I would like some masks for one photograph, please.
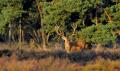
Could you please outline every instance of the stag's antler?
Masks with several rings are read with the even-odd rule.
[[[55,30],[58,35],[63,36],[64,36],[64,33],[60,30],[60,26],[55,26]]]
[[[75,35],[76,30],[78,26],[77,24],[72,24],[71,26],[73,30],[72,35],[71,36]]]
[[[64,41],[65,47],[66,52],[69,53],[73,51],[74,52],[75,51],[79,51],[86,46],[83,45],[86,43],[80,42],[80,41],[76,43],[78,45],[74,46],[73,47],[72,43],[70,43],[69,39],[65,36],[64,35],[63,31],[60,30],[60,26],[55,26],[55,30],[57,34],[61,36]],[[71,25],[73,29],[72,35],[75,35],[76,29],[78,25],[76,24],[72,24],[74,25]]]
[[[71,48],[70,42],[66,36],[64,36],[64,32],[60,30],[60,27],[59,26],[55,26],[55,30],[57,34],[61,36],[61,37],[65,42],[64,41],[65,47],[65,49],[67,53],[69,53]]]

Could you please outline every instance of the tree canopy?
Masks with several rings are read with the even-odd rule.
[[[20,23],[21,20],[22,28],[25,31],[24,36],[24,40],[27,34],[31,35],[33,39],[34,38],[41,40],[42,36],[45,38],[46,42],[52,41],[56,41],[58,37],[55,32],[55,26],[60,26],[60,30],[62,30],[65,34],[65,35],[69,37],[72,33],[74,30],[76,34],[74,36],[76,37],[70,37],[72,38],[83,39],[90,43],[94,43],[98,44],[99,43],[104,44],[114,42],[116,41],[117,37],[114,30],[119,30],[120,26],[119,24],[120,20],[120,5],[119,1],[115,0],[34,0],[36,1],[30,0],[0,0],[0,34],[4,35],[5,34],[8,34],[9,28],[9,26],[7,25],[12,24],[14,29],[13,31],[12,29],[13,32],[19,28],[18,26]],[[44,33],[44,36],[40,34],[42,33],[40,32]],[[4,37],[8,37],[8,35],[5,35],[6,36]],[[77,26],[72,26],[75,25]]]

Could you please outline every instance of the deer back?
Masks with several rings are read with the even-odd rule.
[[[85,41],[79,41],[81,40],[77,41],[76,46],[79,48],[85,48]]]

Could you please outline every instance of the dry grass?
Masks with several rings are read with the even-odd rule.
[[[109,60],[100,59],[98,60],[94,61],[96,62],[89,63],[83,67],[83,71],[120,71],[120,60],[115,61]]]
[[[54,51],[53,47],[52,49],[43,49],[45,50],[34,48],[35,49],[31,48],[28,49],[24,48],[20,50],[16,49],[2,48],[1,50],[0,48],[0,71],[120,71],[120,48],[116,49],[107,49],[103,48],[88,50],[84,50],[78,53],[73,53],[67,54],[64,50],[60,49],[59,50],[61,51],[57,51],[58,49],[57,47]],[[5,45],[2,45],[3,48]]]
[[[120,71],[120,60],[113,61],[111,60],[97,59],[94,61],[89,62],[84,65],[85,64],[77,63],[73,63],[71,62],[67,59],[62,59],[56,58],[56,59],[52,57],[47,58],[39,60],[31,59],[25,60],[19,61],[21,60],[17,60],[15,56],[13,56],[9,58],[8,57],[4,57],[0,58],[0,71]]]

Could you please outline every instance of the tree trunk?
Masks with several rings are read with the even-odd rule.
[[[109,21],[107,22],[112,23],[112,18],[111,17],[106,10],[104,10],[106,15],[107,16]]]
[[[38,33],[33,29],[33,30],[35,37],[35,42],[36,40],[38,44],[40,40]]]
[[[117,47],[117,45],[115,41],[113,44],[113,48],[116,49]]]
[[[39,24],[41,25],[41,29],[42,41],[42,47],[45,48],[46,48],[46,35],[44,31],[44,28],[42,18],[44,18],[43,15],[42,6],[40,6],[39,1],[36,0],[37,8],[37,10],[39,14]]]
[[[43,48],[46,48],[46,40],[44,31],[42,31],[42,44]]]
[[[48,33],[46,37],[46,46],[49,46],[49,41],[50,33]]]
[[[21,41],[24,46],[24,31],[25,30],[21,29]]]
[[[98,19],[96,15],[96,25],[98,25]]]
[[[11,48],[11,44],[12,34],[12,24],[10,22],[9,27],[9,32],[8,37],[9,35],[8,39],[9,45]]]
[[[42,32],[41,30],[42,34],[42,42],[43,48],[46,48],[46,35],[44,31],[44,28],[42,19],[43,17],[43,13],[40,13],[41,26]]]
[[[22,46],[22,33],[21,24],[20,22],[19,29],[19,47],[21,50]]]

